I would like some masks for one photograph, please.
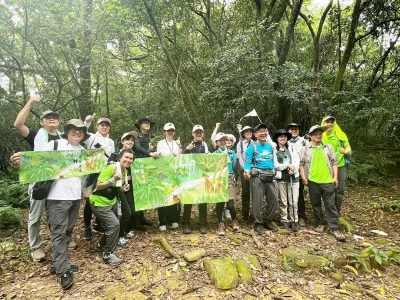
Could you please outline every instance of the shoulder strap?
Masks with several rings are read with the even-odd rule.
[[[257,152],[256,143],[251,144],[252,148],[253,146],[254,151],[253,152],[252,162],[254,165],[255,161],[255,157],[257,154]]]
[[[53,150],[57,150],[58,148],[58,140],[54,140],[54,143]]]

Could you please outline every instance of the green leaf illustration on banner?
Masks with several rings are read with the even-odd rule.
[[[106,167],[106,158],[104,154],[104,149],[94,149],[88,150],[69,150],[47,151],[33,151],[23,152],[21,157],[19,179],[21,184],[63,178],[68,178],[82,176],[88,174],[101,172]]]
[[[133,183],[134,187],[135,207],[136,210],[142,210],[172,205],[176,203],[190,204],[226,202],[228,199],[228,157],[226,153],[213,154],[196,154],[180,155],[176,157],[170,156],[161,157],[157,159],[151,158],[137,159],[132,166]]]

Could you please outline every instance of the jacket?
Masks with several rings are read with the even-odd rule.
[[[300,158],[296,145],[292,144],[293,145],[289,144],[288,150],[289,150],[291,157],[291,162],[289,162],[295,166],[295,172],[294,174],[295,178],[298,178],[299,176]],[[276,176],[275,174],[276,179],[278,179],[282,178],[282,171],[286,169],[287,169],[288,164],[280,164],[279,161],[276,165],[275,163]]]
[[[307,145],[301,148],[300,157],[300,166],[304,168],[304,170],[306,178],[308,178],[311,164],[314,152],[311,143],[308,143]],[[323,151],[325,158],[328,163],[328,167],[331,175],[333,178],[333,166],[338,164],[337,163],[337,159],[334,150],[332,146],[328,144],[321,143],[323,146]]]

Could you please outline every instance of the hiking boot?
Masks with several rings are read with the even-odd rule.
[[[76,265],[71,265],[70,269],[69,270],[74,273],[78,272],[79,271],[79,267]],[[52,266],[50,270],[50,275],[56,275],[56,271],[54,267]]]
[[[37,262],[41,261],[45,258],[45,254],[43,250],[40,248],[37,249],[32,251],[31,254],[31,258],[32,256],[33,261]]]
[[[235,220],[237,219],[233,220],[232,226],[234,231],[240,230],[239,229],[239,224],[237,220]]]
[[[325,226],[323,225],[319,225],[314,229],[316,232],[323,233],[325,229]]]
[[[278,231],[278,227],[273,224],[272,221],[269,221],[267,220],[264,225],[265,229],[275,232]]]
[[[306,225],[306,219],[302,217],[299,218],[299,222],[298,222],[300,227],[305,227]]]
[[[286,230],[289,230],[289,223],[285,222],[282,223],[282,228]]]
[[[128,246],[127,242],[124,237],[120,237],[117,244],[118,246],[119,247],[123,249],[126,249]]]
[[[344,234],[340,231],[339,230],[335,230],[334,232],[333,230],[333,234],[338,241],[345,242],[346,240],[346,238]]]
[[[99,224],[95,224],[93,230],[95,232],[102,234],[104,234],[105,231],[103,227]]]
[[[115,265],[120,265],[122,263],[122,259],[118,258],[115,253],[108,253],[104,252],[103,255],[103,261],[108,264]]]
[[[67,270],[61,275],[60,276],[60,283],[63,290],[69,289],[73,284],[74,282],[73,276],[73,272],[71,270]]]
[[[104,249],[105,245],[101,245],[100,243],[97,243],[95,247],[96,249],[96,251],[100,252],[104,252]]]
[[[131,232],[126,233],[125,237],[126,239],[130,239],[134,240],[138,239],[138,235],[133,231],[129,231]]]
[[[207,227],[205,223],[201,223],[200,226],[199,230],[201,234],[206,234],[207,232]]]
[[[261,235],[263,235],[265,233],[265,229],[263,225],[261,224],[255,224],[255,228],[254,229],[256,234]]]
[[[183,223],[182,230],[185,235],[186,234],[190,234],[192,232],[189,224],[185,223],[184,225]]]
[[[176,229],[179,228],[179,224],[177,222],[173,222],[171,226],[172,229]]]
[[[159,230],[162,231],[166,231],[167,230],[167,226],[165,225],[161,225],[160,227],[159,225]]]
[[[84,235],[84,239],[87,240],[92,240],[92,238],[91,227],[89,226],[90,227],[85,227]]]
[[[298,222],[292,222],[290,226],[292,231],[294,232],[298,232],[299,228],[299,226]]]
[[[69,244],[68,245],[68,249],[71,250],[75,250],[77,246],[77,244],[73,241],[71,240]]]
[[[229,209],[224,209],[224,215],[226,219],[231,220],[232,219]]]
[[[226,232],[225,231],[225,226],[223,222],[220,222],[218,225],[218,231],[217,231],[219,236],[224,236]]]

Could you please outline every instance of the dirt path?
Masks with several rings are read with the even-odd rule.
[[[17,250],[0,253],[0,299],[149,299],[400,299],[400,265],[393,262],[370,273],[361,272],[357,275],[342,265],[351,264],[345,255],[350,249],[363,250],[369,242],[377,249],[385,250],[391,248],[400,249],[400,213],[375,208],[392,200],[400,200],[400,181],[395,181],[385,188],[348,188],[344,205],[343,216],[352,222],[357,231],[356,235],[365,239],[356,240],[354,234],[347,234],[347,243],[338,243],[330,233],[317,235],[312,232],[312,225],[308,226],[296,236],[292,234],[269,233],[259,238],[265,246],[265,250],[258,250],[250,236],[239,233],[236,237],[229,230],[227,236],[221,238],[216,235],[216,225],[214,207],[209,205],[208,227],[209,233],[201,236],[194,225],[194,234],[184,235],[179,231],[170,230],[162,234],[178,254],[201,248],[207,250],[206,258],[231,257],[235,259],[244,258],[251,254],[257,255],[262,265],[262,270],[253,269],[253,282],[228,291],[220,290],[214,287],[201,263],[203,259],[187,265],[183,259],[178,260],[168,257],[166,253],[153,239],[160,235],[155,227],[146,233],[140,233],[139,241],[129,241],[128,249],[116,252],[125,260],[121,267],[112,267],[104,264],[99,253],[95,252],[97,234],[90,243],[82,239],[83,231],[82,217],[78,221],[73,238],[78,244],[78,249],[70,252],[71,262],[79,266],[80,270],[75,275],[75,284],[69,291],[63,292],[54,276],[50,275],[50,262],[49,234],[43,219],[42,230],[45,241],[45,251],[48,255],[47,260],[42,263],[35,263],[30,260],[25,231],[8,240],[16,244]],[[290,271],[285,271],[282,262],[282,250],[290,246],[306,246],[315,254],[321,255],[329,259],[329,264],[322,266],[318,269],[285,267]],[[336,272],[341,272],[345,281],[341,284],[331,277]],[[385,241],[370,230],[381,230],[388,234]],[[242,229],[248,231],[252,228],[251,224],[241,222]],[[149,214],[152,219],[156,221],[156,215],[154,211]],[[308,206],[308,214],[313,221],[311,210]]]

